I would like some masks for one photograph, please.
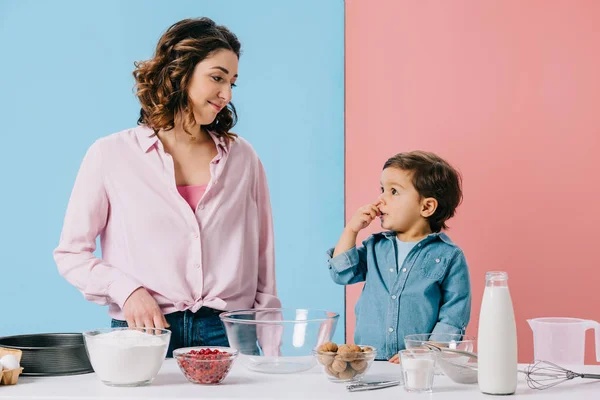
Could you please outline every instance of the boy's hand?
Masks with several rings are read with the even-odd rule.
[[[347,225],[346,228],[350,230],[355,233],[357,233],[361,230],[367,227],[380,213],[378,206],[378,202],[363,206],[356,211],[355,215],[351,219]]]
[[[359,231],[367,227],[377,216],[381,214],[378,208],[379,201],[375,203],[366,205],[360,208],[346,225],[338,242],[334,250],[332,257],[336,257],[352,248],[356,245],[356,241]]]
[[[389,363],[400,364],[399,355],[397,354],[395,354],[392,358],[387,361],[391,362]]]

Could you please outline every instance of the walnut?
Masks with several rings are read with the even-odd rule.
[[[346,352],[350,351],[349,346],[348,344],[341,344],[338,348],[338,350],[337,350],[339,353]]]
[[[328,342],[320,346],[318,350],[322,352],[336,352],[338,351],[338,347],[336,343],[332,342]]]
[[[353,352],[353,348],[351,345],[343,344],[345,345],[340,345],[338,349],[338,355],[335,357],[345,361],[354,361],[356,358],[357,354],[354,350]]]
[[[330,355],[319,355],[318,358],[319,363],[326,366],[330,366],[334,361],[335,360],[334,356]]]
[[[330,368],[332,367],[330,366],[325,366],[324,369],[327,374],[331,376],[336,378],[338,377],[338,373]]]
[[[364,360],[356,360],[352,362],[351,362],[350,366],[356,371],[359,372],[363,372],[367,365],[367,362]]]
[[[338,373],[342,372],[342,371],[346,370],[347,364],[347,363],[341,360],[336,360],[332,363],[331,368],[332,370]]]
[[[347,353],[342,353],[337,355],[336,358],[345,362],[351,362],[355,360],[356,358],[356,354],[354,353],[349,352]]]
[[[354,377],[356,373],[352,368],[347,368],[347,369],[339,373],[339,378],[345,380],[350,379]]]
[[[373,350],[373,348],[369,346],[364,346],[361,350],[361,351],[366,353],[367,352],[372,352]]]
[[[360,347],[360,346],[354,344],[352,345],[348,345],[350,349],[350,351],[358,353],[359,353],[363,350]]]

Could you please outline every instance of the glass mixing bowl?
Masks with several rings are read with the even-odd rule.
[[[272,309],[254,309],[233,311],[222,313],[220,317],[225,327],[230,346],[239,351],[239,362],[250,370],[264,373],[281,374],[298,372],[308,370],[316,364],[313,352],[318,346],[331,340],[337,325],[339,314],[322,310],[307,309],[270,308]]]
[[[426,343],[430,343],[439,347],[465,351],[470,352],[474,352],[476,338],[473,336],[457,334],[443,333],[430,333],[428,334],[414,334],[405,336],[404,340],[406,349],[419,348],[427,348]],[[461,358],[455,354],[449,353],[438,353],[438,357],[442,357],[462,362],[464,357]],[[443,375],[443,371],[437,362],[436,364],[435,371],[435,375]]]

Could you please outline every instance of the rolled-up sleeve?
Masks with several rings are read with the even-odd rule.
[[[345,252],[333,257],[334,248],[329,249],[327,252],[327,259],[331,277],[335,283],[342,285],[352,284],[365,281],[367,272],[366,249],[365,245],[358,248],[353,247]]]
[[[79,290],[87,300],[103,305],[113,302],[122,308],[129,295],[136,289],[142,285],[137,281],[93,254],[96,249],[96,239],[103,231],[107,222],[110,207],[103,180],[102,161],[99,145],[95,143],[89,149],[82,162],[69,200],[59,243],[53,254],[59,272],[65,279]]]

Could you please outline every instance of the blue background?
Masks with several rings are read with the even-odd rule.
[[[335,244],[343,227],[344,85],[344,5],[342,0],[138,1],[36,1],[0,0],[0,113],[2,145],[0,159],[2,178],[0,241],[0,336],[21,333],[81,331],[110,325],[106,308],[85,301],[80,293],[59,275],[51,254],[59,238],[67,202],[83,155],[96,138],[135,126],[140,107],[133,93],[133,61],[149,59],[160,36],[171,24],[183,18],[207,16],[230,28],[242,42],[238,87],[234,89],[233,101],[239,112],[239,123],[233,130],[251,142],[264,163],[271,192],[275,227],[278,289],[284,307],[319,308],[341,313],[335,340],[343,341],[344,290],[330,281],[325,261],[325,249]]]

